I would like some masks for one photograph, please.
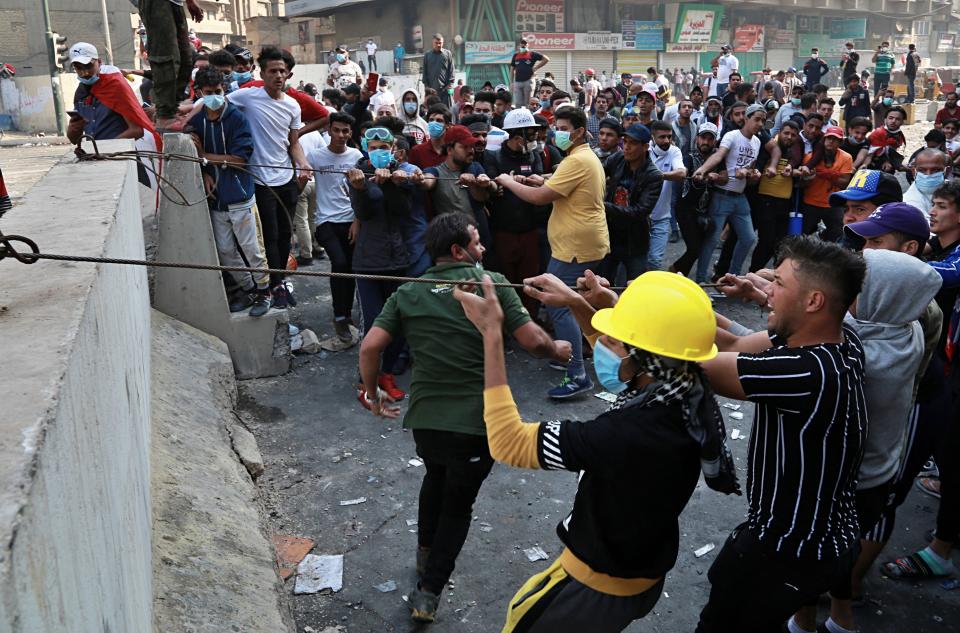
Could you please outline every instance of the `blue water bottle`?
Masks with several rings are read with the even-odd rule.
[[[793,197],[795,201],[794,208],[789,214],[788,235],[799,235],[803,233],[803,215],[800,209],[799,203],[800,199],[799,192],[795,190],[793,193]]]

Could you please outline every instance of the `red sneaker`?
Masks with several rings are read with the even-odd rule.
[[[362,384],[357,386],[357,398],[361,404],[366,410],[371,411],[371,404],[367,401],[365,389]]]
[[[378,378],[378,386],[385,391],[393,400],[398,402],[403,400],[407,394],[396,385],[394,374],[382,373]]]

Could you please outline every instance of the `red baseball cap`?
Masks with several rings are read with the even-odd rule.
[[[474,138],[470,130],[466,127],[462,125],[456,125],[448,128],[445,133],[443,139],[443,143],[450,145],[457,143],[467,146],[472,146],[482,141],[480,139]]]
[[[844,132],[840,127],[836,126],[831,126],[826,129],[823,133],[823,137],[831,136],[837,138],[841,140],[844,138]]]

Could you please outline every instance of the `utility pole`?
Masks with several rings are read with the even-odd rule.
[[[103,24],[103,28],[107,57],[107,62],[112,65],[114,62],[113,60],[112,45],[107,7],[107,0],[100,0]]]
[[[59,66],[57,57],[57,44],[51,25],[48,0],[41,0],[44,22],[46,31],[45,36],[47,44],[49,68],[58,136],[65,136],[66,132],[64,121],[64,110],[62,90],[59,78]]]

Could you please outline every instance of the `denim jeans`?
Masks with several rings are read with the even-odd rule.
[[[915,103],[916,89],[915,83],[916,77],[905,77],[907,84],[907,103]]]
[[[582,336],[580,328],[570,310],[566,307],[558,308],[548,306],[547,311],[553,324],[555,333],[555,339],[569,341],[572,347],[571,359],[567,368],[567,375],[572,378],[582,377],[585,373],[582,351]],[[574,285],[579,277],[583,276],[585,270],[589,269],[595,272],[601,268],[602,260],[587,262],[575,262],[567,263],[551,257],[546,271],[555,275],[565,283],[569,285]]]
[[[716,95],[722,99],[725,94],[726,94],[727,90],[728,83],[717,83],[717,90]]]
[[[745,258],[756,240],[749,206],[746,195],[716,190],[710,201],[710,214],[715,224],[713,232],[705,241],[697,263],[697,281],[701,283],[708,281],[709,268],[714,250],[719,241],[724,225],[729,221],[737,237],[737,244],[734,250],[730,270],[717,270],[718,275],[729,272],[740,274]]]
[[[650,237],[650,243],[647,260],[647,270],[659,270],[661,266],[671,231],[671,217],[668,216],[657,220],[651,220]]]

